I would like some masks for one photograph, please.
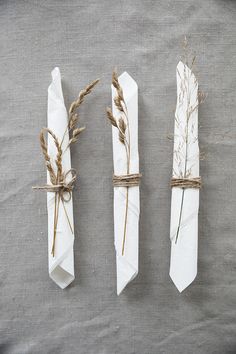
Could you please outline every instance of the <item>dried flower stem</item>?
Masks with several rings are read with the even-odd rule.
[[[114,99],[114,103],[118,111],[120,112],[121,116],[118,121],[112,114],[111,108],[107,108],[107,116],[111,124],[118,129],[120,142],[125,146],[127,165],[126,172],[128,176],[130,173],[130,127],[129,122],[128,111],[126,103],[124,99],[122,87],[119,84],[117,72],[114,69],[112,76],[112,83],[116,90],[117,95]],[[129,199],[129,187],[126,187],[126,202],[125,211],[124,226],[124,230],[122,244],[122,257],[124,254],[125,244],[126,240],[127,226],[128,213]],[[127,136],[125,135],[127,131]]]
[[[190,89],[190,78],[193,66],[194,65],[196,56],[194,56],[191,62],[191,67],[188,71],[188,75],[186,75],[186,69],[184,75],[184,79],[181,79],[181,89],[182,91],[179,97],[178,96],[179,101],[183,98],[186,93],[187,97],[186,121],[186,123],[184,140],[185,148],[184,161],[184,165],[183,172],[178,173],[180,174],[179,178],[184,178],[182,179],[189,178],[191,172],[191,168],[187,169],[189,158],[189,122],[192,115],[198,107],[204,100],[206,96],[202,92],[198,91],[198,97],[193,107],[191,104],[191,95],[192,93]],[[185,194],[185,188],[182,188],[182,192],[179,217],[177,230],[175,238],[175,243],[177,243],[181,226],[183,210]],[[189,58],[188,49],[188,45],[186,36],[184,42],[185,64],[184,62],[185,69],[188,65]],[[181,78],[180,74],[177,68],[177,72],[180,78]],[[176,123],[179,123],[176,116]],[[178,155],[178,150],[174,152]],[[195,85],[197,85],[197,81],[195,81]],[[195,141],[199,138],[195,137]]]
[[[124,234],[122,244],[122,257],[124,254],[125,244],[126,240],[127,224],[128,213],[129,199],[129,187],[126,187],[126,202],[125,213],[124,230]],[[124,101],[126,111],[125,113],[127,124],[128,138],[129,144],[128,142],[128,147],[126,148],[127,162],[127,174],[131,173],[130,172],[130,131],[128,115],[127,108],[125,103]]]
[[[187,85],[187,118],[186,127],[185,146],[185,152],[184,171],[183,178],[186,178],[187,167],[188,157],[188,147],[189,133],[188,135],[189,125],[190,114],[189,110],[190,102],[189,83],[189,74],[188,72]],[[185,189],[182,189],[181,205],[180,210],[178,226],[175,241],[176,244],[178,239],[181,223],[183,210],[184,198],[185,193]]]
[[[67,127],[64,133],[60,144],[59,145],[59,149],[62,157],[62,152],[61,148],[67,132],[68,131],[69,135],[72,130],[72,136],[63,152],[64,153],[69,148],[71,144],[77,141],[79,135],[86,127],[76,128],[75,127],[78,121],[78,115],[76,111],[84,101],[84,97],[88,95],[92,90],[95,85],[99,82],[99,78],[91,83],[84,89],[80,92],[77,100],[72,103],[69,109],[69,118]],[[54,225],[54,233],[52,249],[52,254],[54,258],[55,250],[55,244],[57,227],[59,210],[59,204],[61,199],[64,211],[68,221],[68,223],[72,233],[74,233],[72,226],[67,213],[65,205],[64,200],[60,198],[60,195],[57,191],[55,194],[55,202]],[[56,182],[60,181],[60,177],[62,172],[63,171],[58,168],[57,174],[57,178]]]
[[[52,246],[51,253],[54,258],[55,255],[55,246],[57,230],[58,218],[59,212],[60,196],[58,192],[56,192],[55,195],[55,201],[54,218],[54,224],[53,241]]]
[[[85,127],[77,128],[75,128],[79,118],[78,113],[77,115],[76,110],[80,107],[84,100],[85,96],[86,96],[92,92],[92,90],[100,80],[101,79],[97,79],[93,81],[82,90],[80,92],[77,99],[70,105],[69,111],[69,115],[68,124],[62,138],[61,145],[63,144],[67,131],[70,133],[72,130],[72,136],[69,140],[69,142],[67,146],[64,151],[65,152],[71,144],[77,141],[79,135],[84,129],[85,131]]]

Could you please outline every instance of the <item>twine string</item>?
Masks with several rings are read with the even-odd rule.
[[[171,187],[178,187],[184,189],[192,188],[195,189],[200,189],[202,186],[202,182],[201,177],[189,178],[180,178],[172,177],[171,182]]]
[[[116,187],[131,187],[138,186],[140,185],[140,181],[142,176],[139,172],[138,174],[116,175],[113,175],[113,186]]]

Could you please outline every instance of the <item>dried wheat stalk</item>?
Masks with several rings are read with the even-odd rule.
[[[118,129],[119,135],[119,141],[124,145],[126,152],[127,168],[126,172],[128,176],[130,173],[130,133],[128,113],[127,107],[124,99],[122,87],[120,85],[118,80],[118,76],[116,70],[114,70],[112,76],[112,84],[116,90],[117,94],[114,99],[114,103],[117,109],[120,113],[120,116],[117,120],[113,115],[111,110],[108,106],[106,110],[108,119],[113,126]],[[129,195],[129,187],[126,187],[126,206],[125,211],[124,232],[122,244],[122,256],[124,255],[124,251],[126,238],[127,224],[128,211]]]
[[[64,151],[66,151],[69,146],[77,141],[80,134],[84,129],[85,131],[85,127],[77,128],[76,129],[77,122],[78,124],[79,116],[77,112],[76,112],[84,101],[84,98],[92,92],[92,90],[96,85],[99,81],[99,79],[97,79],[93,81],[82,90],[80,92],[77,99],[70,105],[69,112],[68,124],[67,129],[66,129],[62,139],[61,144],[61,146],[63,142],[67,131],[68,130],[70,137],[68,144]]]

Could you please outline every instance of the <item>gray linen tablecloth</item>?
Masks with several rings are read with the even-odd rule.
[[[236,98],[236,1],[218,0],[137,1],[109,0],[94,1],[0,0],[0,88],[0,291],[0,353],[21,354],[30,353],[129,354],[190,354],[236,353]],[[197,55],[197,73],[200,86],[209,96],[199,112],[200,130],[200,144],[206,158],[201,162],[201,174],[204,183],[200,199],[199,232],[199,261],[198,276],[192,285],[180,295],[168,276],[170,251],[169,229],[171,192],[169,186],[172,168],[172,154],[173,142],[166,137],[173,132],[176,91],[175,69],[182,51],[181,44],[185,33]],[[63,88],[67,107],[85,85],[98,76],[102,81],[81,109],[81,123],[86,124],[87,129],[72,150],[72,166],[79,169],[79,178],[74,193],[75,239],[75,265],[76,279],[70,287],[63,291],[48,278],[47,249],[47,225],[46,194],[32,191],[30,186],[45,183],[46,173],[38,139],[39,130],[46,125],[47,89],[51,79],[50,73],[54,66],[60,66],[63,78]],[[118,67],[119,72],[128,71],[139,84],[139,146],[141,170],[143,174],[141,189],[140,250],[140,268],[138,277],[131,283],[120,297],[116,297],[115,253],[113,243],[113,209],[111,128],[105,117],[105,107],[110,104],[111,96],[110,88],[111,74],[114,66]]]

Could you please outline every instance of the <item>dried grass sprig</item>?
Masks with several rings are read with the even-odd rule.
[[[40,133],[39,139],[40,137],[40,143],[42,151],[44,156],[45,162],[45,164],[49,173],[50,179],[52,184],[56,183],[56,175],[53,169],[51,162],[50,156],[48,155],[47,148],[47,144],[44,136],[46,131],[48,131],[48,129],[47,128],[43,128]]]
[[[178,174],[175,170],[172,174],[178,176],[177,179],[184,179],[188,180],[191,175],[191,168],[188,170],[187,166],[189,159],[189,144],[194,142],[198,140],[198,137],[195,137],[193,141],[190,141],[189,134],[189,125],[190,119],[195,111],[198,109],[199,105],[205,101],[206,95],[202,91],[198,91],[198,96],[196,101],[192,106],[190,103],[190,90],[189,83],[190,77],[187,77],[185,72],[185,79],[181,79],[181,93],[178,98],[180,103],[185,94],[187,96],[186,121],[185,137],[183,137],[183,143],[181,143],[178,150],[174,151],[174,155],[178,162],[178,165],[180,165],[181,157],[180,151],[182,148],[184,142],[185,146],[185,151],[184,166],[183,171],[181,170]],[[190,67],[191,73],[196,60],[196,55],[193,56],[191,61],[190,52],[187,39],[185,36],[183,47],[184,49],[184,65]],[[175,240],[176,244],[179,236],[182,219],[183,210],[185,193],[185,188],[182,188],[182,194],[181,201],[179,218],[177,230]],[[175,117],[176,124],[179,124],[177,117]],[[178,76],[181,78],[180,74],[177,69]],[[195,85],[197,85],[197,81],[195,78]],[[189,66],[189,61],[192,63]],[[193,125],[191,129],[193,132]]]
[[[126,136],[125,138],[126,125],[123,118],[120,118],[119,121],[119,140],[124,144],[125,144],[125,140]]]
[[[100,80],[101,79],[97,79],[93,81],[82,90],[80,92],[77,100],[72,103],[69,109],[69,113],[70,115],[74,113],[75,113],[76,109],[78,109],[81,104],[83,103],[85,96],[91,93],[93,88],[95,87]]]
[[[121,115],[117,120],[112,113],[111,108],[107,107],[106,111],[107,113],[107,117],[110,122],[114,127],[118,129],[119,141],[124,145],[126,153],[127,166],[127,170],[126,172],[128,176],[130,173],[130,132],[128,112],[126,103],[124,99],[123,90],[119,82],[118,77],[116,70],[114,70],[112,74],[112,84],[116,90],[116,95],[114,101],[115,106]],[[122,256],[124,255],[124,251],[126,238],[127,226],[128,209],[129,199],[129,187],[126,187],[126,202],[125,213],[124,228],[124,232],[122,244]]]
[[[107,116],[110,122],[114,127],[118,128],[116,120],[112,114],[112,112],[110,108],[108,107],[106,108]]]
[[[62,167],[62,149],[58,139],[54,133],[48,128],[43,128],[40,133],[40,141],[41,147],[45,160],[46,165],[48,170],[51,182],[53,186],[56,186],[65,179],[64,178]],[[53,138],[55,145],[57,149],[57,155],[56,160],[57,172],[55,173],[52,165],[50,157],[47,152],[48,148],[45,138],[45,133],[49,134]],[[58,220],[59,204],[61,198],[63,203],[64,203],[60,192],[55,192],[54,211],[54,230],[53,235],[52,254],[54,258],[55,250],[55,245],[57,225]]]
[[[100,80],[101,79],[97,79],[93,81],[82,90],[80,92],[77,99],[70,105],[69,112],[68,124],[67,128],[64,133],[61,144],[63,143],[65,136],[68,130],[70,136],[68,144],[64,151],[66,151],[71,144],[76,142],[77,141],[80,134],[84,129],[85,131],[85,127],[77,128],[76,129],[77,122],[78,124],[79,116],[77,112],[76,112],[84,101],[84,98],[92,92],[92,90],[97,84]]]
[[[122,87],[120,85],[118,79],[118,75],[116,69],[114,69],[112,75],[112,85],[116,88],[118,97],[121,101],[125,102],[124,99]]]

